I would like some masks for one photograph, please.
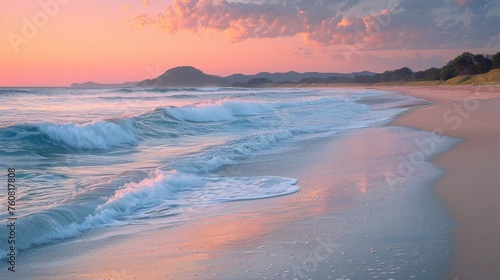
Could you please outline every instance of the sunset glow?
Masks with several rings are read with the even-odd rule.
[[[264,3],[260,1],[176,0],[172,1],[101,1],[38,0],[18,2],[2,0],[0,4],[0,86],[68,86],[74,82],[116,83],[154,78],[170,68],[181,65],[191,65],[207,73],[224,76],[236,73],[254,74],[261,71],[277,72],[296,71],[348,72],[368,70],[378,72],[405,66],[418,70],[442,65],[463,51],[479,53],[496,53],[500,40],[494,26],[500,26],[499,7],[489,2],[464,0],[442,3],[423,3],[412,1],[361,1],[354,5],[348,1],[273,1]]]

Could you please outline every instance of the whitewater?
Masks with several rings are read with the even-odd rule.
[[[16,168],[17,200],[17,249],[26,250],[38,245],[54,243],[67,238],[77,238],[84,232],[100,228],[164,223],[168,224],[181,219],[185,221],[203,218],[205,209],[223,203],[238,203],[243,200],[270,199],[277,196],[290,195],[300,191],[300,183],[294,178],[267,176],[246,177],[218,172],[224,167],[275,153],[285,153],[291,145],[356,129],[381,125],[406,109],[402,106],[379,106],[360,102],[365,98],[394,95],[394,93],[373,90],[337,89],[239,89],[235,88],[133,89],[14,88],[1,88],[0,93],[0,169]],[[0,256],[6,256],[7,244],[0,244]],[[7,211],[1,211],[0,218],[3,223],[9,218]],[[1,194],[0,204],[7,205],[7,195]],[[8,236],[7,228],[3,226],[0,230],[0,236]],[[400,97],[401,102],[411,101],[411,97]]]

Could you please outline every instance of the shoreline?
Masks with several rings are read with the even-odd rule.
[[[36,276],[40,279],[176,279],[293,279],[298,276],[315,279],[340,278],[359,279],[382,278],[408,279],[413,276],[417,279],[442,279],[448,270],[452,247],[450,235],[453,224],[445,209],[445,205],[434,195],[434,181],[442,172],[426,159],[406,181],[396,185],[388,186],[385,171],[396,172],[400,156],[409,154],[418,148],[415,144],[407,145],[414,139],[426,139],[431,133],[410,128],[388,126],[382,123],[373,127],[356,129],[324,138],[305,140],[279,153],[258,157],[218,171],[220,176],[280,176],[298,179],[301,191],[296,194],[269,199],[216,205],[199,218],[171,224],[106,228],[86,232],[76,239],[69,239],[57,244],[42,246],[29,251],[25,258],[19,259],[25,266],[19,276]],[[368,98],[366,102],[383,107],[392,99],[393,105],[420,106],[426,104],[419,101],[402,102],[402,95],[395,99],[392,94],[376,100]],[[28,260],[32,267],[49,267],[42,272],[27,268]],[[441,149],[447,149],[456,142],[451,139]],[[44,255],[55,256],[51,260],[35,257]]]
[[[471,93],[465,90],[457,96],[452,95],[456,87],[452,91],[439,88],[444,94],[435,98],[435,87],[428,90],[390,87],[379,89],[431,100],[434,104],[421,100],[408,103],[409,110],[399,114],[393,121],[373,127],[357,129],[329,137],[304,141],[278,154],[272,154],[220,170],[218,174],[222,176],[250,176],[267,175],[297,178],[302,189],[297,194],[268,199],[216,205],[204,215],[196,219],[152,226],[105,228],[87,232],[77,239],[68,239],[56,244],[48,244],[33,249],[20,259],[22,270],[18,279],[28,276],[43,279],[262,279],[294,279],[294,274],[323,279],[332,278],[367,279],[377,276],[381,279],[443,279],[450,269],[452,253],[456,253],[452,275],[467,279],[490,275],[475,272],[469,275],[456,268],[461,249],[453,246],[452,230],[455,226],[449,213],[460,223],[462,217],[456,215],[447,199],[439,191],[441,182],[445,179],[445,186],[451,184],[446,178],[461,171],[452,170],[440,158],[456,154],[457,147],[469,142],[467,139],[456,145],[456,139],[443,140],[403,181],[394,181],[387,171],[397,174],[401,158],[410,155],[421,148],[414,140],[424,142],[435,137],[430,131],[447,123],[440,124],[435,116]],[[387,99],[383,97],[378,100],[365,100],[373,105],[381,106]],[[457,192],[446,189],[443,194],[448,198]],[[494,110],[500,103],[499,99],[489,105]],[[444,129],[443,134],[463,138]],[[489,234],[490,241],[496,236],[494,231]],[[479,108],[475,114],[481,115],[483,110]],[[465,163],[463,158],[452,162]],[[487,105],[494,99],[484,99]],[[494,160],[489,165],[494,172]],[[492,255],[492,262],[499,259]]]
[[[500,162],[500,125],[498,121],[500,114],[500,86],[479,86],[449,87],[377,87],[377,89],[395,90],[408,95],[434,102],[435,104],[411,110],[398,116],[390,125],[413,127],[421,130],[432,131],[463,139],[463,141],[448,151],[436,156],[432,161],[447,171],[436,181],[436,193],[444,202],[458,224],[454,232],[455,251],[452,269],[448,279],[496,279],[500,274],[500,241],[498,237],[500,230],[500,223],[497,215],[500,211],[498,204],[500,195],[498,166]]]
[[[425,139],[430,133],[408,128],[379,126],[351,131],[330,137],[308,141],[311,146],[301,145],[292,148],[290,153],[268,155],[265,159],[238,164],[221,171],[232,176],[257,176],[261,175],[296,176],[302,189],[295,195],[230,204],[222,204],[210,212],[218,214],[180,224],[176,227],[150,229],[111,245],[104,238],[99,249],[85,241],[69,251],[79,252],[81,248],[95,247],[68,262],[69,272],[46,275],[46,279],[92,279],[101,277],[112,279],[132,279],[132,276],[148,279],[296,279],[298,274],[300,279],[316,279],[343,278],[355,280],[385,277],[399,279],[441,279],[448,269],[451,246],[449,235],[452,225],[442,204],[433,193],[433,183],[441,171],[428,162],[417,168],[418,172],[408,182],[388,188],[380,170],[395,170],[399,161],[398,156],[410,153],[416,149],[405,144],[414,138]],[[370,150],[371,141],[376,138],[387,141],[385,145]],[[108,231],[90,233],[84,240],[91,240],[101,234],[114,235]],[[290,158],[301,158],[302,164],[291,163]],[[57,251],[66,247],[62,243]],[[449,148],[454,142],[443,145]],[[116,256],[112,261],[105,257]],[[115,234],[121,230],[111,229]],[[44,251],[52,250],[48,246]]]

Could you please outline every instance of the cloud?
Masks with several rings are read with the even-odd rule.
[[[288,48],[288,53],[291,55],[303,57],[310,57],[315,55],[313,54],[315,54],[313,50],[309,48],[299,47]]]
[[[293,36],[299,33],[302,27],[299,20],[296,16],[297,12],[296,8],[292,6],[273,4],[231,3],[224,1],[219,2],[210,0],[175,0],[172,4],[168,6],[165,12],[160,14],[156,17],[150,17],[149,15],[143,14],[135,19],[138,25],[144,27],[150,25],[156,26],[169,33],[175,33],[181,30],[195,32],[199,32],[205,29],[217,30],[225,32],[232,41],[241,41],[250,38],[269,38]]]
[[[183,30],[195,33],[202,33],[207,30],[225,33],[231,42],[239,42],[253,38],[271,38],[301,36],[307,44],[319,46],[346,45],[355,45],[359,48],[370,49],[448,48],[458,45],[463,47],[482,46],[497,44],[500,17],[494,14],[489,16],[486,11],[491,9],[494,1],[478,0],[455,0],[454,5],[446,1],[422,0],[391,1],[365,0],[278,0],[235,2],[214,0],[174,0],[164,12],[156,15],[142,14],[134,18],[133,22],[139,27],[156,27],[168,33],[175,33]]]
[[[143,2],[144,6],[149,7],[150,3],[149,0],[143,0]]]

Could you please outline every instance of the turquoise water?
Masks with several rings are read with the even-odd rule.
[[[217,169],[249,159],[281,152],[294,143],[312,138],[326,137],[350,130],[378,125],[392,118],[405,109],[392,107],[369,106],[358,101],[364,98],[392,94],[373,90],[310,89],[237,89],[231,88],[141,89],[2,88],[0,92],[0,168],[6,172],[8,168],[16,168],[16,186],[17,248],[24,250],[36,245],[59,241],[97,228],[152,223],[173,221],[178,218],[189,219],[200,214],[202,210],[215,204],[255,199],[265,199],[300,192],[296,178],[265,176],[243,177],[217,174]],[[0,243],[1,257],[5,256],[7,243]],[[1,211],[0,218],[4,223],[8,217],[7,211]],[[7,227],[0,227],[0,236],[8,236]],[[3,206],[7,203],[7,195],[1,194],[0,202]]]

